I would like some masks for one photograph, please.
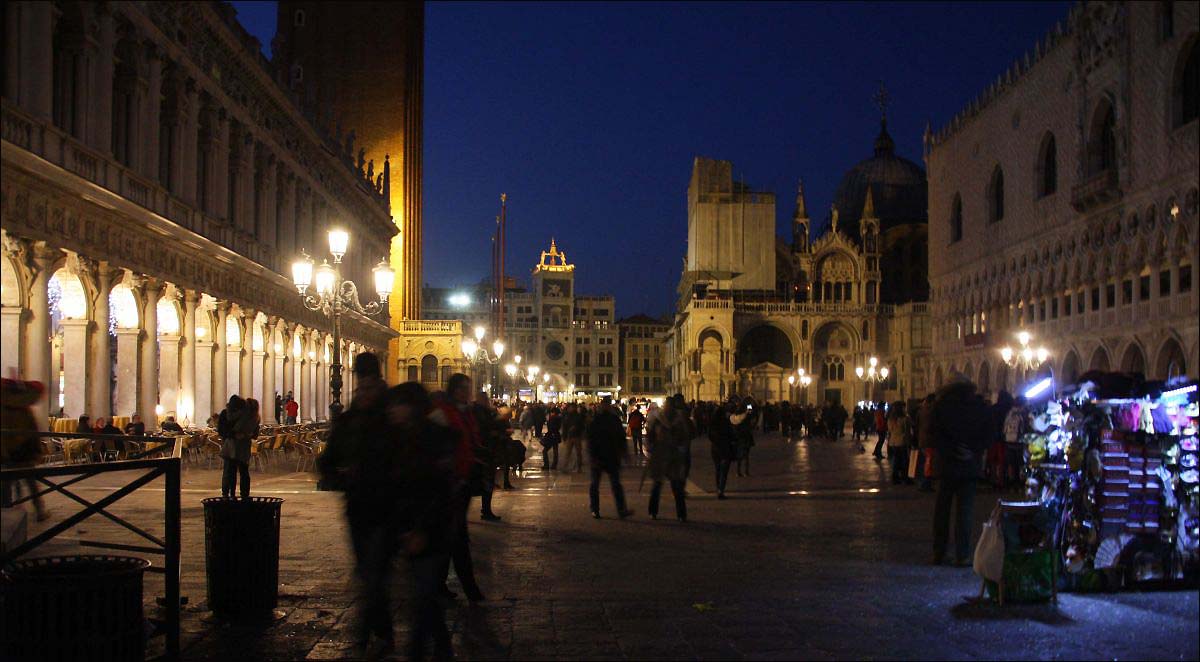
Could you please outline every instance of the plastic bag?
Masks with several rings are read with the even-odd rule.
[[[1000,582],[1003,578],[1005,551],[1005,544],[1004,537],[1001,531],[999,507],[997,507],[983,526],[983,530],[976,547],[973,562],[974,571],[983,578],[995,582]]]

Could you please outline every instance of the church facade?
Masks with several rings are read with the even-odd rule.
[[[886,301],[886,277],[899,269],[887,263],[913,250],[912,236],[924,237],[924,174],[918,166],[895,155],[885,124],[876,143],[875,157],[857,165],[842,181],[829,230],[814,240],[802,186],[796,195],[791,242],[775,236],[775,196],[733,180],[731,162],[696,157],[688,192],[688,252],[679,287],[679,300],[674,324],[667,339],[671,386],[689,399],[715,401],[737,394],[759,400],[819,403],[836,400],[846,405],[865,398],[904,398],[924,394],[928,338],[927,307],[921,300]],[[862,380],[855,371],[859,367],[869,369],[872,358],[890,370],[886,381]],[[920,297],[923,275],[917,274],[918,286],[903,294],[909,299]],[[841,208],[858,209],[853,220],[842,219]],[[889,242],[889,236],[901,237],[903,241]],[[800,379],[801,369],[811,382]]]

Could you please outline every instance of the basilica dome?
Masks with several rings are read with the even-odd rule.
[[[871,189],[876,216],[880,219],[881,231],[897,225],[914,222],[927,222],[927,181],[925,171],[914,162],[896,155],[894,142],[887,131],[886,118],[881,122],[881,130],[875,141],[874,156],[859,163],[846,172],[839,185],[834,200],[839,216],[839,229],[853,239],[859,237],[858,222],[861,216],[868,187]]]

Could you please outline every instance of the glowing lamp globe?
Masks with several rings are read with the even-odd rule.
[[[336,277],[336,273],[333,267],[323,260],[322,264],[315,269],[314,274],[315,285],[317,290],[320,295],[325,296],[332,294],[335,285]]]
[[[312,282],[313,272],[313,260],[308,256],[302,252],[300,258],[293,262],[292,267],[292,274],[294,284],[300,293],[304,294]]]
[[[329,231],[328,236],[329,248],[330,252],[334,257],[335,263],[339,263],[347,251],[349,238],[349,233],[342,229],[338,228]]]
[[[381,302],[386,303],[393,292],[395,271],[391,268],[385,260],[381,260],[381,262],[373,268],[372,272],[374,277],[375,288]]]

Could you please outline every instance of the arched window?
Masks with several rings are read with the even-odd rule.
[[[950,220],[950,239],[951,243],[956,242],[961,240],[963,236],[963,225],[961,196],[956,193],[953,199]]]
[[[1116,168],[1116,142],[1115,115],[1112,105],[1105,100],[1094,116],[1089,137],[1088,150],[1090,174],[1094,175]]]
[[[421,381],[425,384],[438,384],[438,362],[436,357],[432,355],[425,355],[421,361]]]
[[[988,200],[989,222],[997,222],[1003,219],[1004,215],[1004,178],[1002,169],[998,165],[994,168],[988,188]]]
[[[1057,186],[1057,168],[1056,145],[1055,136],[1049,132],[1043,139],[1038,158],[1037,177],[1037,187],[1038,197],[1044,197],[1055,193]]]
[[[1179,127],[1196,120],[1200,114],[1200,39],[1193,38],[1191,45],[1181,52],[1181,63],[1177,65],[1172,97],[1174,126]]]

